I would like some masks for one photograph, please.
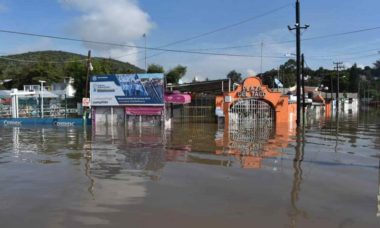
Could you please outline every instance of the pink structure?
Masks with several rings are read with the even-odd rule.
[[[182,94],[178,91],[174,91],[171,93],[165,93],[165,98],[164,96],[165,103],[180,104],[187,104],[191,102],[191,96],[188,94]]]

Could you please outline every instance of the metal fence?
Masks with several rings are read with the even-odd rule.
[[[274,109],[269,104],[264,101],[251,98],[246,99],[242,99],[236,102],[232,107],[229,112],[229,127],[230,131],[248,131],[252,134],[261,133],[255,131],[263,127],[267,128],[273,127],[275,119],[275,114]]]
[[[43,111],[44,116],[49,117],[74,117],[78,116],[78,111],[79,111],[77,103],[74,99],[69,99],[65,101],[49,100],[44,100]],[[41,117],[41,105],[38,100],[32,99],[19,99],[19,117]],[[11,104],[0,104],[0,117],[12,117]]]
[[[215,112],[215,95],[198,95],[192,98],[192,102],[190,104],[178,106],[175,108],[174,115],[174,120],[178,122],[194,122],[213,123],[216,121]]]

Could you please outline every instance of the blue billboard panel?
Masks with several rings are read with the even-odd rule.
[[[137,106],[146,105],[164,105],[164,74],[115,74],[113,75],[96,75],[91,77],[90,84],[90,98],[92,106],[116,106],[139,105]]]

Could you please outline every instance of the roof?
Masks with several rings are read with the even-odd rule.
[[[6,98],[11,97],[11,91],[9,90],[0,90],[0,98]],[[43,97],[46,98],[58,98],[59,96],[51,92],[47,91],[43,91]],[[41,91],[35,91],[35,94],[31,95],[21,95],[19,96],[20,98],[25,97],[30,97],[28,98],[35,97],[35,98],[40,97],[40,95]],[[20,92],[25,92],[22,90],[20,90]]]
[[[39,97],[40,93],[44,98],[59,98],[59,96],[58,95],[53,93],[49,91],[43,91],[43,93],[40,91],[36,91],[36,94],[32,96],[37,97]]]
[[[318,91],[318,87],[307,86],[303,87],[305,88],[305,92],[317,92]]]
[[[177,90],[183,92],[207,93],[215,94],[221,94],[223,90],[228,91],[229,80],[227,79],[222,79],[220,80],[213,80],[198,82],[188,83],[184,84],[176,85],[173,86],[173,90]]]

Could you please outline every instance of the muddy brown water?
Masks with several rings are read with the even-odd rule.
[[[375,110],[351,114],[341,114],[330,119],[310,117],[305,128],[298,131],[286,126],[280,126],[275,129],[264,128],[254,132],[226,132],[215,124],[203,123],[175,123],[170,130],[157,127],[105,128],[88,129],[78,128],[0,127],[0,227],[199,227],[380,227],[380,184],[379,169],[380,147],[380,112]]]

